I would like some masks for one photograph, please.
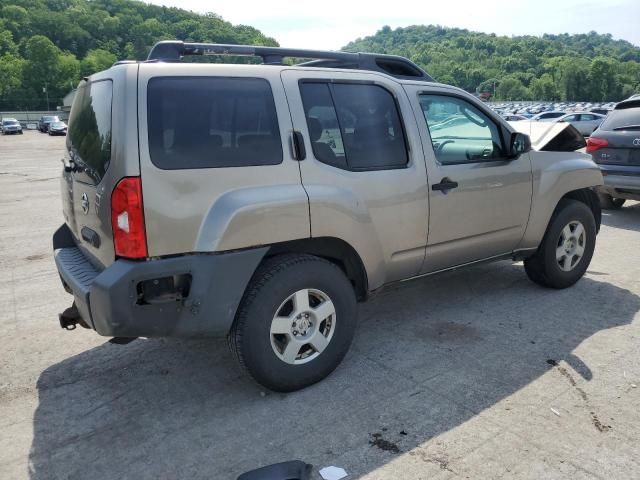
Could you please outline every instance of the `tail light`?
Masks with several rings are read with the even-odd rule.
[[[607,140],[595,137],[588,137],[587,142],[586,152],[591,153],[600,149],[605,148],[609,145]]]
[[[115,251],[117,256],[129,258],[147,258],[147,247],[144,218],[141,182],[140,177],[124,177],[116,186],[111,195],[111,217]]]

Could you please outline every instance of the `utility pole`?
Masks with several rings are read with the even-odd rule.
[[[43,92],[47,93],[46,94],[47,106],[47,111],[50,111],[50,104],[48,92],[48,86],[46,81],[45,80],[45,85],[43,88]]]

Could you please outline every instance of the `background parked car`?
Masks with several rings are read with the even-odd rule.
[[[66,135],[67,131],[67,126],[64,122],[60,121],[55,121],[57,122],[52,122],[49,126],[48,133],[50,136],[59,135]]]
[[[605,116],[589,112],[575,112],[560,117],[555,120],[557,122],[564,122],[569,123],[575,127],[582,135],[587,136],[591,135],[600,125],[604,119]]]
[[[619,103],[587,141],[587,152],[592,154],[593,160],[600,166],[604,179],[604,185],[597,188],[602,207],[608,209],[616,209],[621,207],[627,199],[640,200],[640,97],[633,100],[627,100]]]
[[[4,135],[11,134],[23,134],[22,128],[20,124],[16,119],[12,118],[5,118],[7,119],[2,119],[1,124],[1,130]]]
[[[48,131],[49,126],[51,123],[60,121],[59,117],[57,116],[42,116],[38,124],[38,129],[43,133],[47,133]]]
[[[520,121],[529,120],[529,118],[523,115],[519,114],[504,114],[506,115],[502,115],[504,119],[511,122],[512,121]]]
[[[567,113],[563,111],[546,111],[548,112],[543,112],[533,116],[530,121],[553,121],[558,118],[563,116]]]

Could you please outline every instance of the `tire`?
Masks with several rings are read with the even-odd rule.
[[[624,204],[626,200],[621,198],[614,198],[610,195],[605,193],[598,193],[598,197],[600,201],[601,207],[602,209],[611,210],[617,210],[621,208]]]
[[[235,354],[240,364],[258,383],[271,390],[281,392],[295,391],[316,383],[330,374],[341,362],[349,348],[355,332],[357,311],[355,293],[352,285],[339,267],[321,258],[304,254],[288,254],[267,259],[256,271],[244,295],[228,338],[231,349]],[[306,310],[304,303],[305,296],[308,302]],[[319,345],[319,349],[313,348],[312,344]],[[333,308],[333,313],[325,316]]]
[[[589,207],[583,203],[576,200],[563,199],[559,203],[549,223],[546,233],[536,254],[524,261],[524,265],[527,276],[534,282],[548,288],[562,289],[573,285],[583,276],[587,269],[593,255],[596,239],[596,228],[594,216]],[[582,226],[583,235],[579,232],[578,225]]]

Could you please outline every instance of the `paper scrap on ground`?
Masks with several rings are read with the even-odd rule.
[[[324,468],[319,471],[320,474],[324,480],[339,480],[345,478],[347,475],[346,471],[342,468],[333,466],[329,466]]]

